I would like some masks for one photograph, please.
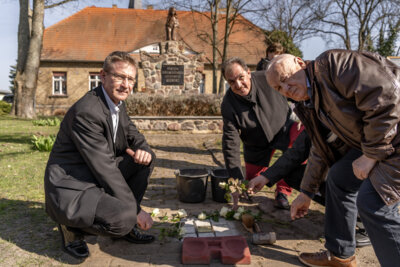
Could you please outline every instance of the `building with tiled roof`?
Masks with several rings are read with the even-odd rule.
[[[111,52],[117,50],[129,52],[140,62],[139,52],[140,50],[155,54],[159,53],[159,43],[165,41],[165,23],[168,14],[168,10],[138,9],[126,9],[114,7],[110,8],[101,8],[93,6],[85,8],[69,17],[45,29],[43,39],[43,44],[36,97],[36,109],[39,114],[49,114],[62,113],[66,110],[88,90],[99,83],[99,72],[106,56]],[[177,11],[180,26],[178,30],[177,40],[185,44],[185,54],[192,55],[204,53],[203,93],[212,93],[212,47],[208,39],[212,34],[210,22],[203,13],[187,11]],[[237,56],[242,57],[250,67],[254,67],[265,54],[264,34],[262,30],[241,16],[235,22],[229,41],[228,57]],[[142,91],[145,87],[143,71],[139,68],[137,90]],[[218,33],[222,41],[223,35],[225,20],[221,20]],[[222,52],[222,42],[219,48]]]

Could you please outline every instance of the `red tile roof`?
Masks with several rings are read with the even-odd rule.
[[[164,10],[105,8],[92,7],[88,7],[61,21],[45,29],[42,49],[41,60],[46,61],[102,61],[111,51],[118,50],[130,52],[148,45],[165,40],[165,24],[168,11]],[[249,64],[256,64],[265,54],[264,36],[261,30],[243,17],[239,16],[232,31],[228,53],[229,57],[234,56],[242,57]],[[178,40],[183,40],[190,50],[204,53],[208,60],[212,59],[212,46],[202,39],[212,35],[210,21],[204,16],[210,13],[200,13],[188,11],[176,11],[180,26],[178,32]],[[225,20],[221,20],[219,26],[219,38],[222,39]]]

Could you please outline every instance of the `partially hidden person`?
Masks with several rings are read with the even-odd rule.
[[[248,185],[248,193],[251,194],[256,193],[262,189],[266,184],[269,188],[276,184],[279,180],[283,179],[289,186],[301,192],[301,184],[306,167],[306,163],[311,149],[311,140],[305,131],[301,130],[301,132],[294,142],[292,147],[288,148],[268,169],[260,173],[260,175],[251,180]],[[356,243],[356,247],[362,247],[371,245],[371,243],[367,233],[359,217],[357,217],[356,236],[355,235]],[[325,178],[321,183],[319,188],[313,199],[313,200],[321,205],[325,206],[326,188]]]

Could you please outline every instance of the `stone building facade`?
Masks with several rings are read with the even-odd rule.
[[[44,30],[43,44],[35,102],[36,111],[38,115],[53,115],[64,114],[68,108],[92,88],[101,83],[99,74],[105,57],[110,53],[117,50],[129,52],[139,63],[135,91],[142,91],[164,95],[179,94],[212,94],[213,71],[212,66],[212,47],[210,43],[205,42],[201,36],[210,35],[211,28],[206,16],[197,12],[183,11],[177,11],[180,26],[176,41],[165,41],[165,22],[168,14],[167,10],[119,8],[115,6],[111,8],[100,8],[93,6],[84,9]],[[244,58],[251,69],[255,68],[256,64],[265,54],[265,44],[262,30],[254,25],[243,17],[239,16],[232,31],[228,48],[228,57],[237,56]],[[182,73],[183,84],[163,84],[163,67],[180,66],[177,71]],[[220,19],[219,27],[223,28],[224,21]],[[220,72],[217,70],[217,79],[220,80]],[[217,48],[222,52],[222,47]]]

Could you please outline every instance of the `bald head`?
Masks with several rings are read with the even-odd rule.
[[[280,93],[284,96],[292,99],[298,101],[303,101],[309,99],[307,92],[306,75],[304,70],[306,66],[305,62],[301,58],[288,54],[283,54],[276,57],[271,61],[266,70],[266,76],[268,84],[274,89]]]

